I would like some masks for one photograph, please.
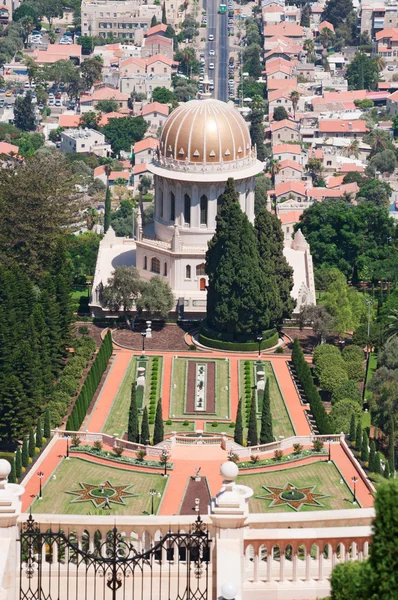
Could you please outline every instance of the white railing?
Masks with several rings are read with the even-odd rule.
[[[331,435],[320,435],[298,436],[294,436],[269,443],[255,446],[243,447],[231,440],[227,439],[224,440],[224,445],[225,449],[238,455],[239,459],[248,458],[254,455],[265,454],[279,450],[285,450],[293,448],[293,444],[299,443],[306,447],[311,446],[314,440],[320,440],[325,443],[329,442],[333,444],[340,444],[343,439],[344,441],[344,434],[333,434]]]

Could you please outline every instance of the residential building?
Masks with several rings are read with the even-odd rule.
[[[149,28],[154,15],[160,22],[161,18],[161,5],[151,4],[147,4],[140,0],[120,0],[116,1],[108,0],[82,0],[81,11],[81,17],[82,35],[98,36],[105,38],[109,37],[133,40],[135,39],[135,30]]]
[[[302,150],[300,145],[290,144],[278,144],[272,147],[273,157],[280,162],[285,161],[293,161],[299,164],[303,165],[303,157]]]
[[[83,94],[80,100],[80,104],[82,112],[86,112],[95,108],[98,101],[103,100],[115,100],[118,104],[120,108],[128,108],[128,103],[129,95],[121,92],[119,90],[105,86],[99,86],[91,93]]]
[[[295,141],[300,141],[301,137],[297,123],[288,119],[272,122],[270,128],[272,145]]]
[[[396,63],[398,55],[398,27],[384,29],[376,33],[375,38],[375,48],[374,46],[375,53],[383,57],[387,63],[390,62],[394,62]]]
[[[387,108],[390,113],[391,114],[395,116],[398,112],[398,90],[397,90],[388,97],[387,102]]]
[[[77,64],[81,63],[82,49],[81,45],[75,44],[69,44],[65,45],[57,44],[50,44],[46,50],[35,50],[33,53],[33,58],[40,67],[47,64],[53,64],[58,61],[68,59]]]
[[[147,58],[158,55],[163,55],[172,60],[174,55],[173,41],[171,38],[167,38],[161,35],[157,34],[149,37],[144,38],[142,44],[142,58]]]
[[[349,121],[345,120],[331,119],[320,119],[317,135],[324,138],[331,137],[340,137],[356,139],[361,138],[369,132],[367,124],[365,120],[358,119]]]
[[[134,156],[134,161],[135,165],[143,164],[151,161],[155,150],[159,147],[159,143],[158,139],[152,137],[148,137],[134,144],[134,150],[133,148]]]
[[[60,148],[63,153],[93,153],[99,156],[107,156],[111,150],[111,146],[106,142],[105,135],[98,131],[90,129],[68,129],[61,133],[61,144]]]
[[[169,113],[169,109],[168,105],[162,104],[158,102],[152,102],[142,107],[141,111],[136,114],[142,116],[148,124],[149,128],[156,131],[158,128],[163,126],[167,117]]]
[[[372,40],[381,30],[385,29],[398,27],[398,5],[397,0],[388,0],[388,2],[367,0],[363,0],[359,3],[358,12],[358,20],[360,24],[360,32],[363,34],[367,32]]]
[[[303,167],[299,162],[290,160],[283,160],[279,162],[280,171],[276,174],[275,179],[275,184],[283,183],[287,181],[301,181],[303,178]]]

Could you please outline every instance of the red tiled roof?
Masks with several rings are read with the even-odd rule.
[[[271,131],[276,131],[285,127],[292,129],[297,130],[297,124],[293,121],[288,119],[284,119],[280,121],[275,121],[270,124]]]
[[[349,120],[351,121],[334,119],[332,120],[320,120],[319,125],[319,132],[324,133],[340,133],[351,132],[362,133],[364,134],[368,132],[367,122],[363,120]]]
[[[293,37],[298,38],[303,37],[303,28],[299,25],[282,22],[276,25],[267,25],[264,27],[263,34],[265,38],[274,36],[278,35],[283,35],[287,37]]]
[[[300,145],[296,144],[277,144],[272,147],[272,151],[274,155],[277,154],[288,153],[297,154],[301,154],[301,149]]]
[[[169,112],[169,108],[168,105],[157,102],[153,102],[144,106],[140,112],[141,116],[145,116],[154,112],[160,113],[162,115],[168,116]]]
[[[322,21],[318,26],[318,31],[320,32],[325,28],[329,29],[330,31],[334,33],[334,27],[331,23],[327,21]]]
[[[118,112],[109,112],[111,113],[106,113],[102,115],[98,125],[102,126],[107,125],[110,119],[117,118],[122,118],[126,116],[125,114]]]
[[[139,175],[147,171],[148,171],[146,162],[141,164],[135,165],[133,168],[133,174],[135,175]]]
[[[125,171],[112,171],[109,176],[109,181],[115,181],[118,179],[123,179],[127,181],[128,181],[130,176],[129,172]]]
[[[296,161],[288,160],[287,159],[285,160],[280,161],[279,166],[280,164],[280,169],[287,168],[295,169],[296,170],[301,172],[303,171],[303,167],[298,163]]]
[[[340,175],[338,176],[333,176],[328,178],[327,183],[327,187],[330,188],[334,188],[338,187],[343,184],[344,176],[345,175]]]
[[[134,146],[134,152],[135,154],[145,150],[152,150],[159,147],[159,141],[153,137],[149,137],[135,143]]]
[[[339,172],[345,173],[352,172],[364,172],[364,167],[356,164],[354,163],[342,163],[339,169]]]
[[[278,216],[282,224],[295,223],[299,222],[301,214],[303,213],[303,209],[302,211],[293,210],[291,211],[284,211],[279,213]]]
[[[394,101],[394,102],[398,102],[398,89],[397,91],[391,94],[388,99]]]
[[[100,177],[101,175],[105,175],[105,165],[102,165],[94,169],[94,173],[93,174],[94,178]]]
[[[0,154],[4,154],[9,155],[12,153],[14,154],[18,154],[19,150],[18,146],[5,142],[0,142]]]
[[[398,40],[398,28],[388,28],[380,31],[376,33],[375,37],[377,42],[379,39],[390,38],[394,41]]]
[[[164,55],[160,54],[157,54],[153,56],[146,59],[146,65],[150,65],[156,62],[162,62],[170,66],[176,65],[180,64]]]
[[[79,125],[80,120],[80,116],[78,115],[73,115],[61,114],[59,117],[59,125],[60,127],[69,128],[77,128]]]
[[[147,34],[146,32],[146,37],[149,37],[153,35],[158,34],[162,32],[165,33],[167,29],[167,25],[161,23],[148,29]]]
[[[300,194],[304,196],[306,195],[306,183],[301,181],[289,181],[280,183],[275,186],[275,194],[278,196],[286,194],[291,192]]]

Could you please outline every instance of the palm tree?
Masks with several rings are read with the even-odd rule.
[[[272,185],[275,186],[275,179],[276,175],[280,172],[281,168],[280,164],[276,159],[272,158],[268,160],[268,169],[267,169],[271,176]]]
[[[325,27],[326,28],[323,28],[319,35],[319,40],[322,45],[324,49],[321,55],[325,58],[326,57],[328,53],[328,49],[332,44],[332,42],[334,38],[334,34],[329,28]]]
[[[379,72],[383,71],[386,67],[386,60],[381,56],[377,56],[376,58],[377,62],[378,72]]]
[[[359,141],[357,140],[351,140],[349,145],[342,150],[342,155],[348,157],[354,156],[354,158],[358,159],[360,152],[359,145]]]
[[[381,129],[376,128],[364,137],[364,142],[370,145],[372,150],[372,155],[377,154],[377,153],[385,150],[389,147],[391,143],[391,139],[388,133]]]
[[[303,44],[303,48],[307,53],[308,56],[311,58],[314,50],[314,42],[310,39],[306,39]]]
[[[293,110],[294,114],[294,120],[296,117],[296,111],[300,96],[299,92],[297,91],[292,91],[290,94],[289,98],[292,103]]]
[[[388,317],[388,321],[385,327],[384,332],[384,340],[386,341],[389,339],[398,335],[398,310],[394,309]]]

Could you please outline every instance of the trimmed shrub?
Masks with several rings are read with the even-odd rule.
[[[258,342],[237,342],[218,340],[207,336],[201,332],[199,334],[199,342],[205,346],[216,349],[230,351],[254,351],[258,350]],[[261,343],[261,349],[267,349],[275,346],[278,342],[279,337],[277,331],[273,330],[272,336],[267,339],[264,339]]]
[[[332,404],[334,404],[341,400],[346,399],[350,399],[362,404],[362,397],[361,392],[358,385],[355,381],[348,380],[344,382],[336,389],[334,391],[331,398]]]

